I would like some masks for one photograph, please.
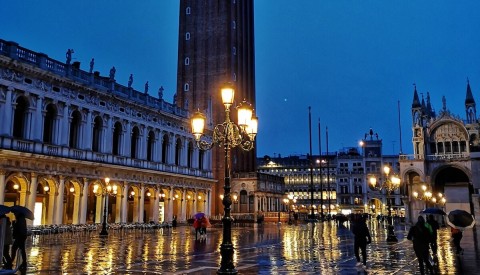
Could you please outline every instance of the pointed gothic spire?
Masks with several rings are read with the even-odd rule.
[[[427,111],[430,117],[435,117],[435,113],[432,107],[431,103],[430,96],[429,92],[427,92],[427,96],[426,101]]]
[[[412,108],[417,108],[421,106],[416,87],[416,85],[414,82],[413,86],[414,84],[414,95],[412,104]]]
[[[467,86],[465,102],[466,105],[473,104],[475,104],[475,99],[474,101],[473,95],[469,84],[469,80],[467,77]]]

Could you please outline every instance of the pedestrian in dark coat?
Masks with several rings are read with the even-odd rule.
[[[21,269],[25,269],[27,266],[27,260],[25,244],[27,237],[27,228],[25,216],[21,213],[15,213],[15,221],[13,225],[13,235],[14,241],[12,247],[11,255],[12,263],[15,259],[16,254],[18,249],[20,249],[20,253],[22,258],[22,262],[20,265],[16,264]]]
[[[439,224],[435,219],[433,215],[429,215],[427,218],[427,222],[431,227],[432,231],[430,247],[435,258],[437,253],[438,248],[437,243],[437,232],[440,226],[439,225]]]
[[[364,217],[359,215],[355,216],[354,220],[352,224],[352,232],[354,235],[354,249],[355,255],[357,262],[357,266],[361,266],[359,251],[361,249],[363,266],[366,267],[367,256],[366,249],[367,244],[371,244],[371,236]]]
[[[11,224],[10,219],[6,216],[1,214],[0,219],[4,219],[5,227],[4,241],[3,254],[3,264],[5,269],[12,269],[12,260],[10,256],[10,246],[13,242]]]
[[[431,235],[428,229],[425,225],[425,220],[423,216],[419,216],[418,220],[415,226],[411,227],[407,236],[407,239],[413,241],[413,248],[419,263],[420,271],[422,275],[425,274],[424,263],[426,264],[428,270],[433,274],[433,268],[429,261],[429,246],[431,239]]]

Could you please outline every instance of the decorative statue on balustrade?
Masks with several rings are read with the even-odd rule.
[[[145,84],[145,86],[144,93],[147,94],[148,94],[149,84],[148,80]]]
[[[133,74],[130,74],[130,76],[128,82],[128,88],[131,88],[133,83]]]
[[[68,49],[66,53],[66,64],[68,65],[70,64],[72,59],[72,55],[74,52],[74,50],[72,49]]]
[[[163,98],[163,93],[164,89],[162,85],[158,90],[158,97],[161,101]]]
[[[90,66],[89,71],[90,75],[93,71],[94,65],[94,58],[92,58],[90,62]]]
[[[110,69],[109,79],[113,81],[115,78],[115,76],[116,70],[114,66]]]

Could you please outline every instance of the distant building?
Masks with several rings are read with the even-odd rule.
[[[420,211],[426,207],[441,207],[447,212],[454,209],[463,209],[475,215],[478,220],[480,216],[480,163],[480,125],[476,111],[476,105],[470,85],[467,80],[465,103],[465,119],[453,114],[448,110],[445,97],[442,98],[443,105],[438,114],[434,110],[430,102],[430,96],[428,92],[425,100],[419,98],[416,86],[413,92],[413,100],[411,108],[412,118],[412,135],[413,155],[400,154],[400,174],[404,184],[405,202],[408,207],[407,214],[410,222],[414,222],[418,216]],[[421,185],[426,185],[426,190],[432,193],[428,199]],[[447,199],[445,205],[440,201],[443,196]]]

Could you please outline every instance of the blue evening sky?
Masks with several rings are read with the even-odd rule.
[[[412,153],[410,108],[413,96],[413,83],[417,84],[418,93],[430,92],[432,104],[438,114],[442,107],[441,97],[445,94],[448,109],[461,117],[465,118],[464,101],[468,76],[475,98],[480,104],[480,15],[480,1],[415,0],[393,1],[378,0],[362,1],[330,0],[275,1],[257,0],[255,4],[256,81],[257,109],[260,122],[257,147],[258,156],[279,154],[285,155],[309,153],[308,106],[312,106],[312,125],[313,153],[318,154],[318,118],[322,127],[322,152],[326,151],[325,126],[329,127],[329,151],[337,151],[343,147],[355,147],[369,129],[373,128],[384,142],[384,154],[398,153],[400,148],[397,104],[400,100],[403,152]],[[88,0],[76,1],[52,0],[48,1],[20,0],[2,2],[2,22],[0,26],[0,38],[18,43],[25,48],[44,53],[53,58],[64,62],[66,49],[74,48],[73,61],[81,61],[81,68],[88,71],[90,59],[95,58],[95,69],[107,76],[111,67],[115,65],[117,82],[126,85],[131,72],[134,76],[133,88],[142,90],[146,81],[150,84],[150,94],[155,95],[161,85],[165,88],[164,98],[171,103],[176,89],[179,2],[175,0],[109,1]]]

